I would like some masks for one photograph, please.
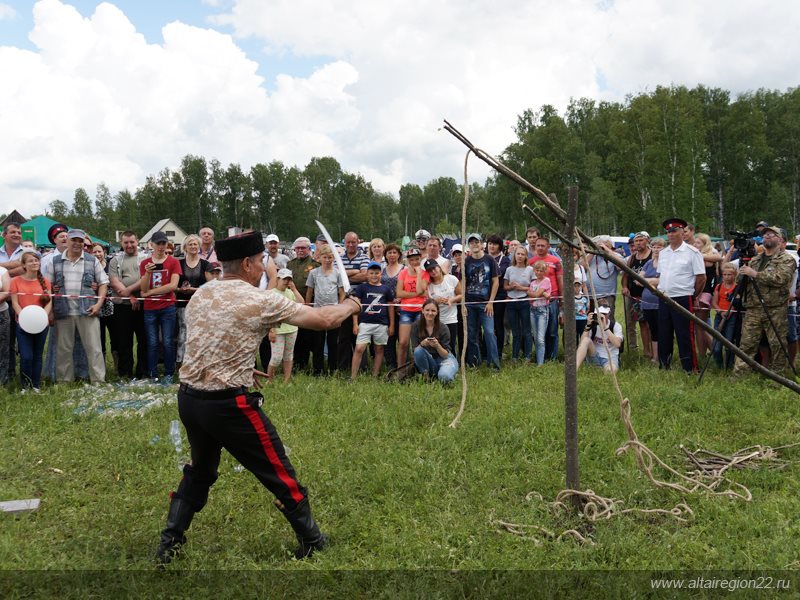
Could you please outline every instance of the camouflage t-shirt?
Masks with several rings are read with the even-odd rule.
[[[250,387],[253,383],[254,356],[268,329],[294,316],[300,309],[301,305],[277,294],[257,288],[242,280],[213,280],[200,287],[188,304],[186,310],[187,335],[184,361],[180,370],[180,381],[196,389],[211,391],[243,386]]]

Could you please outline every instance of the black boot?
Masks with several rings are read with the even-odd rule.
[[[327,538],[320,530],[311,512],[310,505],[307,498],[303,499],[293,511],[281,510],[290,524],[296,535],[299,545],[295,552],[295,558],[299,560],[306,558],[311,557],[315,551],[322,550],[327,544]]]
[[[173,558],[177,555],[181,547],[187,541],[184,533],[189,527],[195,513],[194,509],[186,500],[172,496],[167,519],[167,527],[161,532],[160,543],[156,556],[156,561],[160,566],[164,566],[170,563]]]

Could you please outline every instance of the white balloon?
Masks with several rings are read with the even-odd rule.
[[[30,334],[37,334],[45,330],[48,325],[48,316],[44,308],[38,305],[29,305],[22,309],[19,315],[18,322],[20,327],[26,332]]]

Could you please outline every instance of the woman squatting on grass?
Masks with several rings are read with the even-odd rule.
[[[448,327],[440,322],[439,313],[439,306],[435,299],[429,298],[424,301],[422,308],[422,316],[412,329],[411,336],[412,345],[414,349],[413,356],[417,370],[421,372],[426,380],[432,380],[435,376],[441,383],[452,383],[458,370],[458,364],[450,349],[450,335]]]
[[[51,288],[49,283],[42,275],[40,271],[40,256],[38,252],[31,250],[25,250],[20,258],[24,272],[10,281],[10,288],[12,305],[17,317],[25,307],[33,305],[42,306],[52,322],[52,303],[50,295]],[[18,346],[20,357],[20,386],[23,393],[30,388],[38,394],[41,386],[42,356],[47,336],[47,328],[36,334],[28,333],[18,326],[16,332]]]

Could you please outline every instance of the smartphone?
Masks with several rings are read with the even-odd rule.
[[[153,270],[161,270],[165,267],[163,267],[163,263],[153,263]]]

